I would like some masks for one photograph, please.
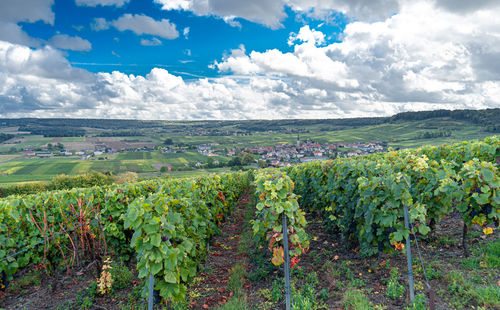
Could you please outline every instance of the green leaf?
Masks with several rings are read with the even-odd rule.
[[[156,275],[162,268],[162,264],[160,263],[151,263],[150,266],[150,270],[153,275]]]
[[[480,194],[474,197],[477,203],[481,205],[487,204],[489,202],[489,198],[490,194],[488,193],[482,193],[484,194]]]
[[[177,276],[175,272],[167,270],[165,270],[164,273],[164,280],[168,283],[177,283]]]
[[[483,177],[486,182],[491,182],[494,178],[494,174],[491,170],[484,168],[482,168],[481,171],[481,173]]]
[[[422,235],[426,235],[431,229],[427,226],[422,224],[420,225],[419,225],[418,229],[419,231]]]
[[[161,238],[160,234],[156,233],[150,236],[150,240],[153,246],[158,247],[160,246],[161,242]]]

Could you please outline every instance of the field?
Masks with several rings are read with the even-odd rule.
[[[7,120],[7,126],[0,127],[0,132],[16,135],[15,137],[0,144],[0,185],[34,181],[46,181],[61,173],[73,175],[93,171],[119,173],[130,171],[138,173],[143,177],[155,176],[163,166],[173,171],[186,170],[187,165],[192,166],[198,162],[207,163],[208,157],[198,154],[195,149],[200,145],[212,143],[216,149],[225,150],[241,147],[273,145],[287,143],[295,144],[299,133],[301,141],[311,140],[322,144],[379,141],[394,149],[417,147],[423,145],[437,145],[465,140],[478,139],[493,135],[490,129],[498,117],[492,110],[466,111],[471,117],[427,115],[434,112],[416,112],[417,119],[404,115],[399,118],[377,118],[345,120],[288,120],[266,121],[231,121],[155,122],[107,120],[90,120],[97,127],[93,127],[85,120],[71,120],[71,123],[83,122],[86,135],[81,137],[48,137],[17,131],[16,120]],[[62,144],[65,150],[73,151],[114,150],[111,154],[107,153],[96,157],[89,161],[74,157],[44,159],[40,158],[27,159],[22,157],[21,150],[47,151],[50,143],[53,147]],[[188,152],[182,153],[136,152],[137,149],[154,149],[167,146],[164,142],[170,140],[169,145],[176,145],[188,148]],[[66,124],[65,120],[41,120],[32,120],[35,129],[39,122],[44,129],[55,124]],[[177,173],[176,175],[194,175],[204,173],[201,171]],[[232,158],[216,157],[220,161],[226,162]],[[121,133],[128,134],[120,137]]]
[[[68,158],[28,159],[13,155],[0,155],[0,184],[6,185],[16,183],[20,183],[32,181],[48,181],[59,174],[74,175],[83,174],[92,171],[97,171],[102,173],[111,172],[115,175],[127,171],[135,172],[144,177],[148,177],[158,175],[162,166],[170,166],[172,170],[182,169],[189,163],[198,162],[196,161],[206,162],[207,157],[196,152],[191,152],[168,154],[164,154],[159,151],[153,151],[149,152],[130,152],[108,155],[102,155],[101,158],[105,158],[109,156],[109,159],[97,160],[82,160],[76,157]],[[202,174],[203,170],[195,172],[175,172],[179,175],[195,175]]]

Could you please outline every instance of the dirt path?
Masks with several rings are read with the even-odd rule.
[[[188,289],[188,294],[187,298],[191,309],[210,309],[222,304],[227,303],[233,295],[228,286],[231,275],[231,269],[237,265],[241,264],[245,265],[247,261],[247,255],[239,251],[239,243],[245,224],[244,214],[249,202],[250,190],[248,189],[242,196],[236,208],[223,225],[220,227],[221,233],[215,236],[211,242],[210,247],[200,272]]]

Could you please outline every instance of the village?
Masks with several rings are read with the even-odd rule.
[[[252,154],[250,163],[262,167],[279,167],[317,160],[325,160],[340,157],[351,157],[385,151],[387,147],[386,143],[377,141],[350,143],[335,143],[323,144],[307,139],[303,142],[298,135],[296,143],[278,143],[273,145],[233,146],[225,146],[218,143],[205,143],[198,145],[183,146],[175,145],[156,145],[147,143],[127,144],[105,143],[101,140],[93,145],[85,145],[87,148],[76,149],[79,145],[66,144],[70,145],[70,150],[60,143],[53,145],[49,143],[46,147],[36,150],[30,148],[24,149],[22,155],[26,158],[47,158],[57,156],[77,156],[81,160],[107,159],[106,154],[129,152],[152,151],[159,151],[164,154],[181,153],[191,150],[208,157],[207,161],[217,166],[225,165],[218,160],[222,157],[235,159],[238,155],[247,154]],[[206,164],[201,158],[196,161],[185,164],[197,168]]]
[[[271,166],[278,167],[317,160],[325,160],[340,157],[351,157],[361,155],[365,155],[377,152],[383,152],[385,149],[385,143],[376,141],[352,143],[335,143],[322,145],[322,144],[308,140],[301,142],[298,135],[297,144],[277,144],[270,146],[252,146],[248,147],[240,146],[228,149],[224,148],[220,148],[218,143],[203,144],[198,146],[198,152],[203,155],[208,156],[227,156],[231,157],[243,152],[260,156],[258,159],[266,162],[267,166]]]

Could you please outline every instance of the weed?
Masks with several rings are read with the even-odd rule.
[[[305,281],[314,287],[318,286],[319,284],[318,276],[316,272],[312,272],[308,274],[305,280]]]
[[[348,310],[370,310],[374,309],[373,305],[367,297],[363,292],[363,291],[356,289],[349,289],[345,292],[343,301],[344,305],[344,308]]]
[[[131,270],[127,268],[127,266],[121,261],[119,262],[114,262],[111,264],[112,268],[111,267],[110,271],[113,281],[112,289],[116,290],[123,289],[129,287],[131,284],[133,278],[133,274]]]
[[[329,295],[326,289],[325,290],[324,288],[319,291],[319,299],[323,301],[323,302],[327,302],[326,301],[329,297]]]
[[[228,282],[228,287],[231,292],[236,296],[242,295],[242,288],[244,284],[246,273],[246,271],[242,264],[236,264],[231,270],[230,274],[230,278]]]
[[[243,310],[248,309],[248,306],[244,297],[242,296],[235,297],[237,296],[234,297],[229,300],[229,301],[218,308],[220,310]]]
[[[303,279],[305,278],[305,274],[303,268],[299,267],[301,266],[296,266],[296,267],[291,269],[291,275],[299,279]]]
[[[352,279],[348,284],[349,287],[358,288],[365,287],[366,285],[366,281],[362,279]]]
[[[271,302],[272,300],[275,304],[276,303],[282,300],[283,296],[282,289],[284,280],[280,281],[276,280],[273,283],[273,285],[271,293]]]
[[[399,283],[399,279],[400,275],[397,267],[391,269],[390,274],[390,278],[387,287],[387,289],[386,296],[392,299],[397,299],[398,297],[402,297],[405,291],[405,287]]]
[[[426,306],[427,300],[425,296],[425,295],[420,293],[415,296],[415,298],[409,307],[406,307],[406,310],[426,310],[427,308]]]
[[[437,237],[436,242],[437,247],[448,247],[455,246],[456,244],[456,240],[453,236],[449,235],[444,235]]]

